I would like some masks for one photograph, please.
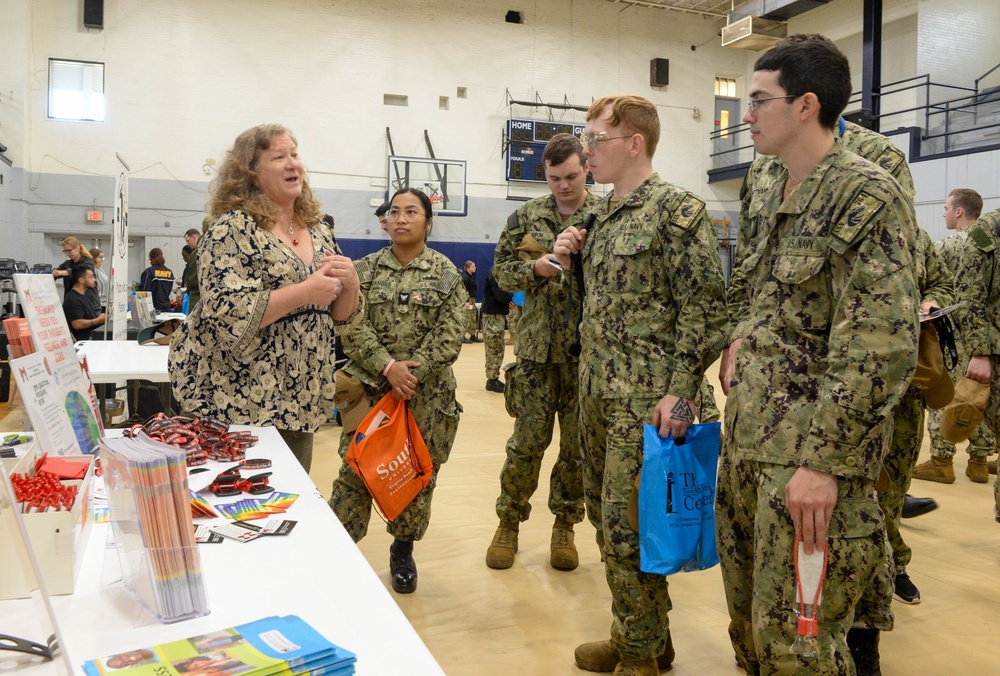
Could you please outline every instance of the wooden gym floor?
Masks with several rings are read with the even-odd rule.
[[[548,566],[548,540],[553,517],[546,508],[551,454],[545,458],[531,520],[521,525],[520,548],[513,568],[501,572],[487,568],[483,560],[497,523],[494,507],[506,440],[513,428],[500,395],[485,391],[483,344],[466,344],[455,367],[463,413],[451,458],[440,473],[431,525],[425,538],[414,547],[420,580],[415,594],[394,597],[446,673],[452,676],[543,676],[584,673],[573,664],[573,648],[581,642],[607,639],[610,625],[610,599],[592,528],[586,521],[576,528],[581,564],[575,572],[558,572]],[[956,483],[948,485],[915,480],[910,493],[935,498],[941,507],[932,513],[903,522],[903,535],[915,552],[907,571],[922,594],[922,603],[910,606],[895,602],[896,628],[881,638],[882,672],[887,676],[950,673],[975,676],[998,673],[997,639],[1000,634],[1000,525],[994,521],[992,484],[974,484],[963,475],[967,456],[961,448],[956,460]],[[682,676],[711,676],[743,673],[735,665],[727,634],[728,619],[719,568],[671,577],[671,629],[677,653],[673,673]],[[317,435],[311,476],[326,496],[341,464],[336,452],[341,429],[330,425]],[[388,536],[375,516],[359,547],[388,588]],[[0,431],[21,430],[21,406],[10,411],[0,404]],[[717,366],[710,370],[711,383],[717,384]],[[929,457],[925,438],[920,461]],[[725,408],[721,392],[716,386],[720,409]],[[327,582],[337,584],[335,570]],[[509,345],[506,360],[514,359]]]

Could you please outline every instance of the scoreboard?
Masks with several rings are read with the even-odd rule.
[[[546,144],[555,134],[566,133],[579,137],[583,132],[584,124],[560,123],[545,121],[510,119],[507,124],[506,133],[508,141],[506,153],[506,180],[511,181],[545,182],[544,167],[542,156]],[[588,175],[587,184],[593,184],[593,179]]]

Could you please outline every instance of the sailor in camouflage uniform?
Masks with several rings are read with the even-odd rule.
[[[511,303],[511,293],[500,288],[496,280],[492,267],[487,273],[481,309],[485,357],[486,391],[504,393],[504,386],[499,377],[504,358],[505,346],[504,338],[505,322]]]
[[[589,108],[584,143],[589,167],[597,183],[614,183],[614,191],[595,208],[596,220],[588,229],[566,228],[557,238],[554,252],[564,268],[570,269],[572,254],[580,253],[586,292],[581,323],[580,404],[584,459],[584,484],[588,516],[598,532],[612,598],[611,640],[584,644],[575,649],[576,664],[585,669],[623,674],[655,674],[674,659],[667,616],[671,606],[666,577],[640,571],[638,533],[627,525],[627,504],[643,462],[643,424],[654,424],[662,437],[682,438],[694,418],[694,401],[706,368],[718,357],[728,327],[718,243],[704,202],[695,195],[663,181],[653,170],[652,157],[659,138],[659,122],[654,105],[637,96],[618,96],[599,99]]]
[[[878,572],[855,609],[855,620],[847,638],[859,675],[880,673],[876,632],[891,630],[895,622],[891,608],[892,596],[905,603],[920,603],[920,592],[910,580],[906,568],[912,557],[912,550],[905,542],[899,529],[905,498],[923,441],[925,400],[918,387],[911,384],[894,410],[890,443],[883,464],[885,486],[878,485],[878,504],[884,516],[889,548],[887,563]],[[917,254],[914,260],[917,282],[921,295],[921,313],[926,314],[935,308],[945,307],[955,302],[953,276],[928,235],[923,229],[918,229]]]
[[[965,316],[963,335],[969,360],[964,376],[991,386],[983,422],[993,430],[1000,430],[1000,254],[1000,208],[981,216],[970,230],[961,255],[962,264],[956,277],[956,295],[959,301],[965,301],[969,304]],[[994,483],[996,518],[1000,523],[1000,478]]]
[[[395,539],[389,553],[393,589],[400,593],[412,592],[416,586],[416,568],[412,556],[413,542],[424,537],[430,517],[431,500],[440,467],[448,459],[457,430],[461,408],[455,397],[456,381],[451,367],[461,350],[464,321],[464,305],[469,296],[453,263],[441,254],[424,245],[433,223],[429,198],[418,189],[405,189],[394,194],[388,214],[388,230],[393,244],[356,262],[365,304],[365,317],[353,333],[343,337],[343,347],[350,360],[343,369],[363,382],[370,401],[375,403],[388,393],[406,399],[429,452],[433,465],[433,479],[386,529]],[[371,498],[360,478],[346,462],[334,482],[329,504],[355,542],[366,536],[371,510]],[[339,451],[342,458],[346,456],[353,430],[343,431]]]
[[[947,229],[957,231],[934,244],[943,257],[946,265],[954,275],[961,266],[961,256],[971,228],[980,217],[983,204],[982,198],[975,190],[960,188],[951,191],[945,203],[944,216]],[[955,480],[953,461],[956,450],[955,444],[944,439],[940,432],[942,410],[933,410],[928,413],[928,430],[931,458],[914,469],[913,478],[952,484]],[[970,457],[966,473],[973,481],[985,484],[988,480],[987,457],[995,452],[996,437],[987,424],[981,424],[970,433],[967,451]],[[969,357],[962,335],[966,308],[959,308],[952,316],[958,361],[950,372],[956,384],[964,376]]]
[[[735,371],[726,407],[726,431],[716,501],[718,547],[731,620],[730,636],[739,664],[749,673],[850,674],[855,670],[846,640],[857,602],[887,558],[884,523],[873,489],[890,436],[892,415],[916,369],[919,297],[914,268],[917,228],[909,196],[885,170],[836,144],[834,130],[851,91],[848,61],[830,41],[821,36],[791,36],[764,54],[756,63],[745,117],[758,153],[781,156],[785,166],[764,199],[758,218],[758,242],[742,263],[749,286],[742,306],[733,311]],[[797,634],[793,549],[798,535],[808,555],[826,544],[829,548],[820,614],[817,656],[808,659],[789,652]]]
[[[551,251],[557,235],[568,226],[579,227],[598,201],[586,188],[585,157],[579,140],[568,134],[557,134],[551,138],[542,154],[547,182],[552,194],[529,201],[510,215],[496,247],[494,273],[501,288],[525,292],[524,311],[515,338],[516,365],[507,371],[508,389],[505,393],[507,408],[515,418],[513,434],[506,443],[506,458],[500,474],[500,495],[495,506],[500,522],[486,555],[487,566],[501,570],[512,566],[518,546],[519,523],[530,518],[530,500],[537,487],[543,454],[552,440],[554,422],[558,415],[560,433],[559,454],[551,471],[548,507],[555,516],[550,545],[550,565],[559,570],[574,570],[579,564],[572,526],[584,519],[584,497],[577,389],[579,361],[569,350],[576,338],[580,315],[580,289],[570,289],[575,280],[551,264]]]
[[[741,189],[741,206],[733,268],[727,293],[728,304],[732,308],[740,307],[746,300],[747,281],[742,270],[743,261],[755,247],[761,234],[758,229],[760,211],[771,188],[785,171],[784,163],[779,156],[761,155],[754,160],[745,176]],[[836,131],[839,142],[846,149],[877,164],[894,176],[906,193],[912,197],[916,194],[912,176],[904,155],[890,139],[876,132],[847,121],[840,117]],[[720,370],[720,379],[724,393],[728,395],[729,379],[732,375],[731,350],[723,351],[723,360]]]

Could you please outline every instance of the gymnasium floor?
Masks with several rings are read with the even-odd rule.
[[[454,676],[543,676],[584,673],[573,664],[573,649],[578,643],[607,638],[610,624],[610,597],[589,522],[576,527],[581,566],[573,572],[558,572],[548,567],[548,544],[552,518],[546,507],[549,457],[543,466],[532,518],[521,526],[520,548],[513,568],[501,572],[485,567],[484,556],[497,523],[494,509],[504,445],[512,427],[500,394],[485,391],[483,344],[466,344],[455,367],[463,413],[451,459],[441,470],[429,532],[414,548],[420,579],[415,594],[394,597],[447,674]],[[894,602],[896,629],[881,638],[882,671],[885,676],[951,673],[974,676],[998,673],[997,639],[1000,634],[1000,525],[993,520],[992,485],[971,483],[964,475],[966,455],[961,448],[956,460],[957,481],[950,485],[915,481],[911,493],[936,498],[941,508],[924,516],[903,522],[904,536],[915,552],[908,572],[924,598],[921,604],[910,606]],[[671,580],[671,628],[677,655],[672,673],[682,676],[738,675],[727,634],[728,621],[719,567],[707,571],[676,575]],[[326,496],[341,464],[336,452],[341,428],[330,426],[318,433],[311,476]],[[388,549],[391,539],[375,516],[367,537],[358,545],[388,588]],[[0,404],[0,432],[21,429],[21,407],[9,411]],[[331,570],[328,584],[348,583]],[[708,376],[717,383],[717,365]],[[920,461],[928,457],[926,439]]]

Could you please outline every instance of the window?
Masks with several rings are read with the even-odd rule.
[[[100,63],[54,59],[49,60],[48,117],[53,119],[99,121],[105,120],[104,77],[104,64]]]
[[[715,80],[715,96],[736,97],[736,80],[732,78],[716,77]]]

